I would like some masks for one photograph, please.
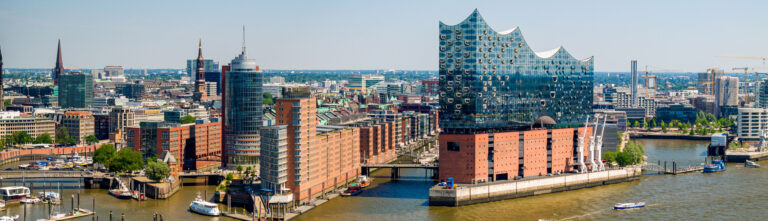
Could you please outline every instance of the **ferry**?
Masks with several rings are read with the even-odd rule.
[[[361,187],[359,185],[355,184],[351,184],[346,190],[342,191],[341,196],[354,196],[359,194],[363,191]]]
[[[30,193],[30,189],[26,187],[20,186],[14,186],[10,187],[4,187],[0,188],[0,196],[4,201],[9,202],[17,202],[23,199],[27,198],[27,197]]]
[[[358,177],[358,180],[360,188],[364,188],[369,186],[371,183],[367,176],[363,175],[362,175]]]
[[[759,168],[760,166],[761,165],[756,163],[756,162],[748,160],[746,160],[745,163],[745,167],[752,168]]]
[[[221,213],[219,209],[217,204],[209,202],[206,201],[201,198],[199,194],[198,195],[194,201],[190,204],[189,210],[196,213],[204,215],[213,216],[219,216]]]
[[[712,163],[707,165],[703,168],[703,172],[706,173],[711,173],[725,171],[726,169],[725,163],[721,160],[713,160]]]
[[[636,208],[645,207],[645,202],[639,202],[637,203],[621,203],[615,204],[614,209],[617,210],[629,209]]]
[[[109,192],[109,194],[114,196],[119,199],[130,199],[132,198],[132,194],[130,191],[121,189],[110,189]]]

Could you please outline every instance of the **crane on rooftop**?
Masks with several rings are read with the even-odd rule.
[[[645,93],[646,99],[653,98],[651,97],[655,98],[657,87],[658,82],[657,81],[657,76],[655,75],[649,75],[649,73],[667,73],[682,72],[681,70],[661,69],[657,69],[649,70],[650,66],[646,65],[645,68]],[[649,87],[650,89],[649,81],[650,78],[654,79],[653,84],[653,96],[651,96],[648,92]]]

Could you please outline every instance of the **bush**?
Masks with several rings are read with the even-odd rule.
[[[228,181],[232,181],[234,178],[234,174],[230,173],[229,172],[226,176],[226,180]]]
[[[614,162],[616,161],[616,157],[617,153],[613,152],[604,152],[602,155],[602,159],[606,161],[608,163]]]

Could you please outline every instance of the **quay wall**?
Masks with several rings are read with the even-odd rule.
[[[524,197],[565,191],[597,186],[637,180],[641,176],[642,172],[641,168],[637,167],[616,169],[590,173],[578,174],[572,174],[526,180],[508,181],[500,181],[480,184],[466,185],[460,185],[455,189],[445,189],[441,186],[435,186],[430,189],[429,196],[429,206],[461,206]]]
[[[641,133],[630,133],[630,138],[635,138],[640,139],[638,138],[649,139],[672,139],[693,140],[704,140],[708,141],[711,140],[711,136],[688,135],[678,134],[671,134],[649,133],[645,133],[639,132]]]
[[[94,152],[97,147],[95,146],[79,146],[77,147],[48,148],[42,149],[27,149],[15,150],[0,152],[0,164],[4,164],[20,160],[32,159],[33,156],[58,155],[80,153],[90,153]]]

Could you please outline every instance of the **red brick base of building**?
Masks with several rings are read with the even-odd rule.
[[[584,127],[578,128],[548,129],[535,129],[523,131],[471,134],[440,134],[439,179],[444,180],[451,177],[458,183],[473,183],[500,180],[509,180],[519,177],[541,176],[545,175],[572,171],[574,162],[578,159],[578,137],[583,135]],[[585,147],[584,154],[585,162],[588,156],[588,151]],[[587,133],[591,133],[593,128],[587,127]],[[587,140],[585,146],[589,145]]]

